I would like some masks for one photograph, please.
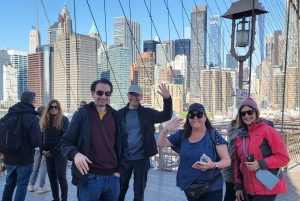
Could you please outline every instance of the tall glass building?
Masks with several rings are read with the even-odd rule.
[[[23,92],[28,90],[27,78],[28,62],[28,58],[27,53],[26,51],[14,50],[8,50],[7,52],[10,56],[10,61],[13,68],[17,69],[18,79],[18,98],[20,99]]]
[[[200,76],[200,70],[201,70],[205,69],[207,62],[207,26],[207,6],[198,6],[192,8],[191,19],[191,55],[190,60],[192,69],[190,75],[190,81],[191,93],[195,96],[196,100],[194,101],[199,101],[200,99],[200,93],[201,93],[199,84]]]
[[[131,85],[130,76],[130,66],[131,52],[130,48],[117,46],[115,47],[111,47],[106,50],[101,52],[101,78],[106,78],[111,81],[114,88],[112,95],[110,99],[110,104],[113,108],[118,109],[122,108],[127,102],[127,95],[128,89]]]
[[[191,41],[190,39],[176,39],[175,42],[175,58],[178,55],[187,55],[189,59],[190,57]]]
[[[154,52],[155,54],[155,63],[156,61],[156,45],[161,43],[157,42],[159,41],[151,40],[147,40],[143,42],[143,52]]]
[[[224,44],[222,40],[223,36],[223,32],[222,28],[221,19],[219,15],[213,15],[209,17],[209,30],[210,34],[209,43],[209,66],[212,67],[222,67],[224,64],[223,58],[224,50]]]
[[[0,50],[0,83],[3,83],[3,65],[9,62],[10,62],[10,57],[6,50]],[[0,100],[3,100],[3,87],[0,87]]]

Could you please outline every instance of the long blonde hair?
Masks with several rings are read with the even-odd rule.
[[[62,131],[63,129],[63,113],[59,101],[53,99],[53,100],[50,101],[47,106],[44,113],[43,114],[40,121],[40,127],[42,132],[43,132],[48,128],[51,126],[51,121],[50,108],[51,104],[55,103],[57,104],[59,108],[58,107],[58,112],[55,116],[53,120],[53,124],[52,126],[57,130]]]

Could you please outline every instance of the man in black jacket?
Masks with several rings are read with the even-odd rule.
[[[109,80],[103,78],[93,82],[91,86],[91,94],[94,101],[80,108],[73,118],[68,129],[63,136],[61,141],[63,154],[68,160],[73,161],[72,168],[72,183],[77,186],[77,195],[79,201],[94,200],[117,201],[119,196],[120,188],[119,182],[120,176],[125,169],[127,158],[128,160],[127,151],[128,146],[127,141],[127,136],[124,121],[118,112],[108,105],[109,100],[113,90],[113,86]]]
[[[24,201],[27,193],[27,187],[29,183],[30,176],[32,172],[33,168],[35,148],[39,143],[40,132],[41,133],[38,121],[36,117],[37,113],[34,106],[35,102],[35,98],[36,94],[34,92],[26,91],[22,93],[21,101],[10,108],[9,107],[8,115],[13,114],[21,114],[22,139],[20,140],[22,141],[20,149],[16,152],[11,154],[4,154],[4,161],[7,172],[6,178],[6,182],[3,193],[2,200],[5,201],[11,201],[15,187],[17,186],[14,200]]]
[[[125,118],[126,128],[128,135],[128,153],[129,159],[126,170],[123,172],[121,182],[121,190],[119,198],[119,201],[124,201],[126,193],[128,189],[131,176],[133,170],[134,176],[134,201],[140,201],[144,200],[144,192],[146,185],[148,171],[150,168],[150,162],[149,157],[157,154],[157,150],[156,141],[154,137],[155,132],[154,127],[154,123],[161,123],[170,120],[172,116],[172,101],[169,90],[165,84],[161,84],[159,94],[163,97],[164,101],[163,111],[158,111],[150,108],[146,108],[141,105],[140,102],[142,98],[142,89],[137,85],[132,85],[129,89],[127,94],[129,103],[123,108],[118,111]]]

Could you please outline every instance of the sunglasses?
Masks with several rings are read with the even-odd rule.
[[[189,119],[194,119],[195,115],[198,119],[201,119],[203,117],[203,113],[201,112],[199,112],[195,114],[193,113],[189,113],[188,115]]]
[[[242,116],[246,116],[247,113],[249,116],[254,114],[254,109],[251,110],[244,111],[240,111],[240,115]]]
[[[56,105],[57,106],[51,106],[49,107],[50,111],[52,109],[58,109],[60,107]]]
[[[100,91],[96,91],[96,93],[98,96],[102,96],[104,94],[108,97],[110,97],[112,93],[113,92],[106,92],[99,90]]]

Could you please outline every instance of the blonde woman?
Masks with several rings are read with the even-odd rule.
[[[66,177],[66,170],[67,160],[61,153],[60,142],[64,132],[68,129],[69,121],[67,117],[63,115],[60,103],[56,100],[51,100],[48,104],[42,117],[40,121],[40,126],[43,133],[42,138],[42,142],[40,146],[40,152],[45,156],[48,174],[53,198],[54,201],[67,201],[68,191],[68,185]],[[61,199],[59,198],[59,194],[58,183],[60,184],[61,194]]]

